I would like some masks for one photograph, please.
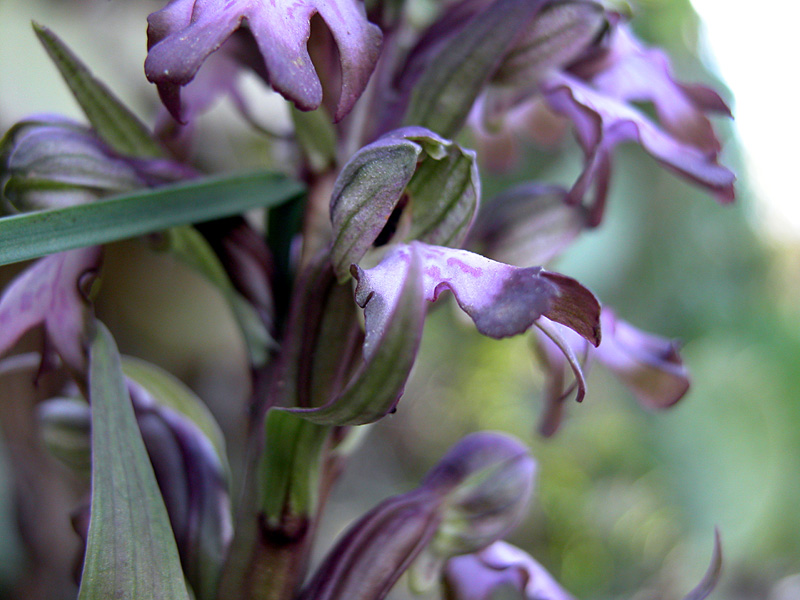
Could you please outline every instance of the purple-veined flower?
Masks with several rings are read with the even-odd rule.
[[[242,43],[240,61],[250,66],[279,92],[303,110],[313,110],[321,105],[323,94],[322,83],[307,48],[311,30],[311,18],[318,13],[330,30],[340,57],[341,83],[335,118],[340,119],[348,113],[364,89],[379,55],[382,35],[379,29],[367,21],[362,6],[355,0],[272,0],[231,0],[224,3],[213,0],[173,0],[164,8],[148,17],[148,54],[145,64],[145,72],[149,80],[157,85],[162,101],[177,120],[183,120],[180,101],[180,88],[191,81],[209,55],[217,50],[234,34],[249,38]]]

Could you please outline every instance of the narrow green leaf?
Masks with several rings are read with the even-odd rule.
[[[304,191],[300,183],[272,173],[257,172],[202,179],[154,189],[144,189],[88,204],[0,218],[0,264],[7,264],[80,247],[101,244],[155,232],[179,225],[206,221],[241,213],[254,208],[275,206],[300,195]]]
[[[100,322],[90,348],[89,387],[92,406],[92,483],[91,516],[79,600],[138,600],[189,599],[175,541],[164,504],[135,417],[122,372],[119,355],[112,336]]]
[[[61,74],[88,119],[101,138],[115,150],[126,155],[144,157],[158,157],[164,154],[148,129],[103,83],[96,79],[83,62],[49,29],[33,21],[34,31]]]
[[[528,25],[543,5],[543,0],[496,0],[493,4],[466,25],[457,35],[453,37],[430,63],[414,87],[410,103],[403,122],[407,125],[417,125],[426,127],[448,138],[453,138],[465,121],[474,102],[485,84],[500,65],[502,60],[512,47],[518,32]]]
[[[227,303],[245,340],[251,364],[261,366],[267,362],[269,349],[277,345],[254,308],[242,295],[237,292],[220,261],[206,240],[197,230],[190,226],[174,227],[168,231],[168,248],[178,258],[197,271],[218,289]]]

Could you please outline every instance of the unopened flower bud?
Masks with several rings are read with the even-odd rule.
[[[493,432],[481,432],[466,437],[451,450],[428,475],[422,485],[444,496],[442,517],[443,523],[438,532],[434,544],[439,552],[451,555],[474,551],[503,536],[515,526],[526,509],[533,490],[536,466],[526,447],[512,437]]]
[[[17,212],[60,207],[90,202],[104,196],[165,183],[194,175],[189,168],[166,159],[146,159],[122,156],[109,147],[90,128],[60,116],[46,115],[28,118],[12,127],[0,141],[0,195],[6,212]]]
[[[359,519],[333,548],[302,593],[301,600],[381,600],[415,559],[437,567],[453,555],[479,550],[508,532],[520,518],[532,491],[535,463],[522,444],[507,436],[495,433],[479,433],[468,436],[458,443],[428,475],[418,488],[410,492],[388,499]]]
[[[172,408],[168,397],[160,401],[151,394],[151,390],[129,378],[128,385],[137,419],[170,519],[186,576],[198,599],[210,599],[216,593],[220,572],[232,535],[232,519],[225,467],[212,441],[200,426],[186,414]],[[150,386],[169,396],[163,386],[164,376],[153,387],[152,368]]]
[[[330,208],[334,239],[331,252],[335,270],[340,281],[347,279],[351,264],[359,262],[371,246],[386,244],[396,235],[398,239],[414,239],[445,246],[457,246],[463,241],[477,208],[480,194],[480,182],[477,171],[475,154],[425,128],[412,126],[394,130],[356,152],[343,168],[334,185]],[[411,215],[402,232],[399,226],[401,213]]]

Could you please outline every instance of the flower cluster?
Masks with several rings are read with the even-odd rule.
[[[454,446],[414,490],[394,496],[357,519],[308,578],[308,560],[326,499],[363,427],[397,411],[419,352],[428,306],[449,295],[484,337],[530,336],[547,374],[541,434],[557,432],[566,398],[588,393],[584,369],[595,359],[620,377],[647,409],[667,409],[686,394],[690,382],[675,342],[639,330],[623,321],[577,280],[544,266],[603,218],[615,146],[632,140],[664,166],[712,193],[721,202],[733,201],[733,173],[717,162],[721,148],[706,113],[730,114],[723,100],[710,89],[677,82],[665,54],[638,41],[622,17],[591,0],[464,0],[441,4],[426,30],[417,30],[394,0],[174,0],[148,18],[146,72],[169,114],[182,125],[201,119],[213,98],[228,94],[244,110],[238,76],[248,68],[291,103],[298,163],[292,171],[253,179],[213,178],[171,151],[168,140],[148,130],[51,31],[36,25],[37,33],[87,115],[89,126],[52,116],[31,118],[13,127],[0,142],[0,192],[5,210],[29,233],[26,258],[45,256],[17,276],[0,297],[0,354],[8,354],[29,330],[44,326],[36,377],[57,371],[67,379],[37,411],[48,448],[71,468],[92,474],[79,529],[85,545],[79,597],[316,600],[381,600],[406,571],[415,590],[440,589],[448,600],[488,600],[502,589],[529,600],[568,600],[572,597],[531,556],[501,540],[520,522],[533,495],[536,464],[523,443],[500,433],[473,433]],[[242,490],[232,490],[224,437],[200,398],[153,364],[122,356],[94,311],[104,242],[145,234],[152,250],[166,251],[194,268],[222,293],[248,348],[250,398]],[[584,157],[583,170],[570,189],[531,181],[505,191],[481,208],[480,163],[484,149],[512,131],[542,138],[541,121],[517,125],[542,110],[571,123]],[[714,587],[721,563],[718,548],[706,579],[687,598],[702,600]],[[254,206],[267,209],[264,230],[241,214]],[[479,152],[462,146],[470,130]],[[654,120],[641,111],[642,103],[652,106]]]

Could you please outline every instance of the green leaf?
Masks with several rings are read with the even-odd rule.
[[[157,157],[165,155],[163,151],[153,138],[151,132],[103,83],[96,79],[83,62],[49,29],[33,21],[34,31],[63,77],[86,116],[100,137],[115,150],[126,155],[142,157]]]
[[[244,338],[252,366],[260,366],[266,364],[270,349],[277,345],[254,308],[234,287],[221,262],[206,240],[197,230],[190,226],[182,226],[170,229],[167,233],[167,245],[176,257],[197,271],[218,289],[230,308]]]
[[[80,247],[107,243],[167,229],[174,226],[206,221],[241,213],[254,208],[275,206],[300,195],[304,190],[299,183],[273,173],[257,172],[202,179],[154,189],[144,189],[88,204],[0,218],[0,264],[7,264]]]
[[[317,425],[286,411],[273,409],[268,413],[265,426],[266,446],[262,456],[259,470],[260,484],[260,503],[270,527],[279,528],[286,517],[294,519],[312,518],[316,509],[321,449],[329,431],[328,427]]]
[[[92,407],[92,482],[91,515],[79,600],[138,600],[189,599],[174,537],[149,458],[144,446],[125,384],[117,348],[111,335],[100,322],[90,347],[89,386]]]
[[[511,49],[516,39],[516,34],[529,25],[544,3],[542,0],[498,0],[474,18],[456,35],[443,48],[431,61],[416,84],[404,120],[405,124],[427,127],[445,137],[452,138],[461,128],[484,85],[499,67],[503,58]]]

